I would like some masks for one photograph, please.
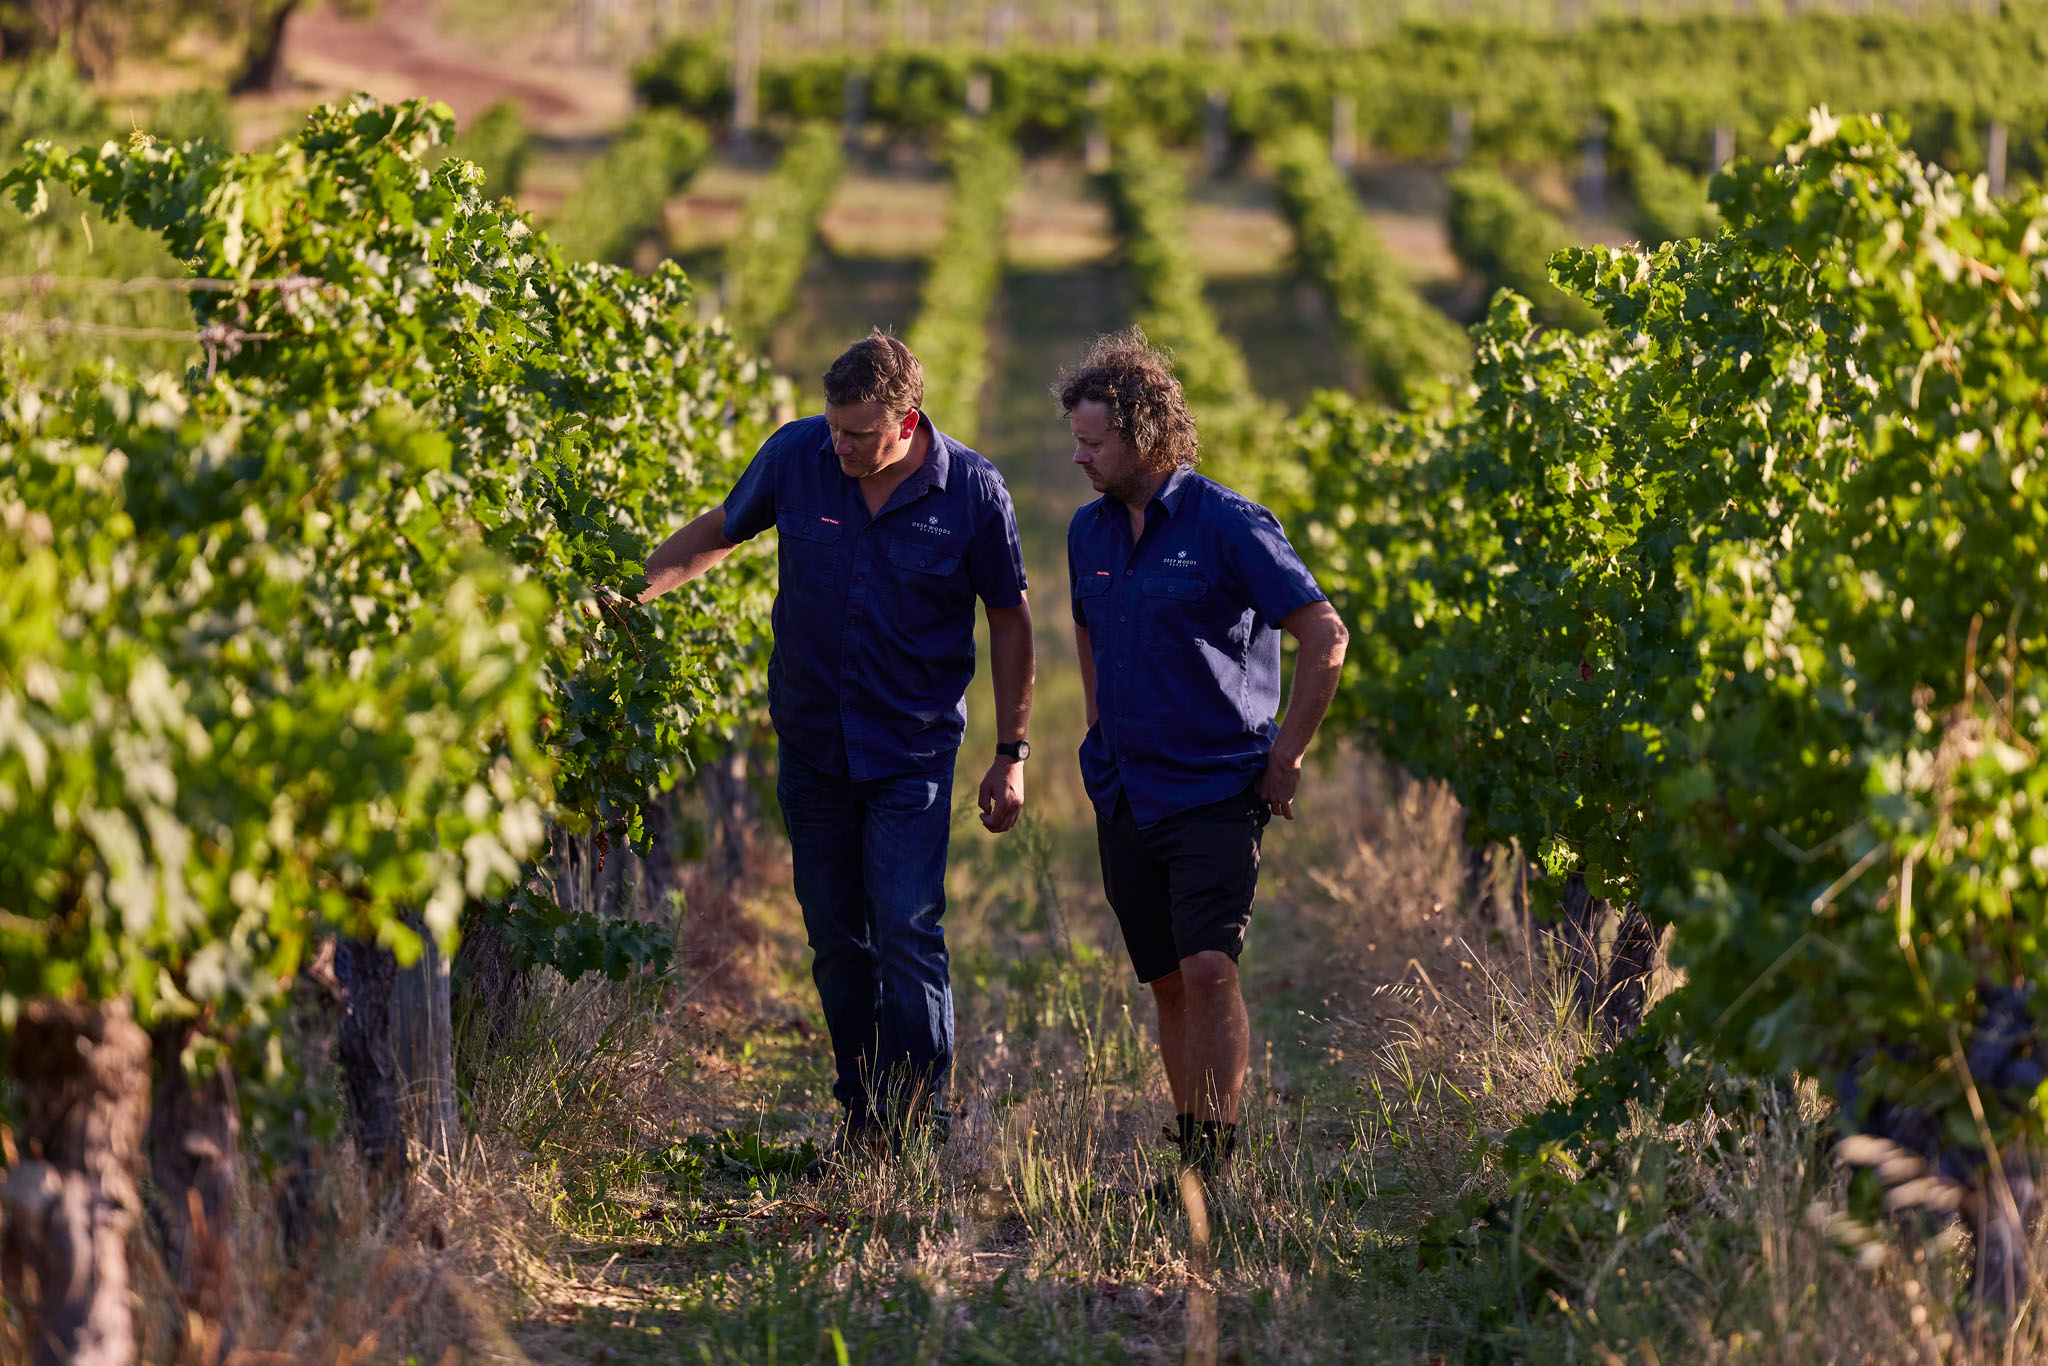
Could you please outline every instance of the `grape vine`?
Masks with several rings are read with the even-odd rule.
[[[1306,542],[1362,644],[1341,707],[1391,758],[1454,785],[1480,838],[1521,841],[1553,874],[1574,871],[1675,926],[1671,960],[1687,974],[1641,1044],[1593,1065],[1575,1107],[1530,1121],[1531,1154],[1614,1136],[1625,1104],[1687,1048],[1761,1075],[1810,1074],[1861,1123],[1918,1135],[1981,1182],[1989,1153],[2048,1136],[2030,988],[2039,960],[2048,806],[2034,756],[2041,743],[2042,418],[2034,402],[2048,355],[2042,329],[2041,195],[2005,204],[1920,162],[1882,121],[1818,113],[1792,129],[1776,164],[1740,166],[1716,184],[1723,234],[1643,251],[1577,248],[1556,258],[1556,279],[1598,311],[1608,330],[1587,336],[1532,330],[1528,303],[1507,294],[1475,334],[1474,391],[1459,407],[1394,417],[1328,398],[1302,417],[1294,437],[1317,482]]]

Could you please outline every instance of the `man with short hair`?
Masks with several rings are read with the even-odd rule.
[[[1249,1026],[1237,970],[1256,886],[1263,829],[1274,811],[1291,821],[1303,756],[1336,692],[1348,633],[1270,511],[1197,473],[1198,437],[1168,360],[1136,329],[1101,339],[1055,389],[1075,442],[1073,458],[1101,496],[1078,511],[1069,529],[1068,548],[1073,617],[1089,727],[1079,758],[1095,810],[1104,886],[1139,977],[1154,993],[1163,1063],[1176,1108],[1183,1168],[1213,1180],[1230,1158],[1249,1053]],[[1283,630],[1298,641],[1298,658],[1284,719],[1277,727]]]
[[[974,605],[979,598],[988,618],[998,745],[978,795],[982,822],[994,834],[1009,830],[1020,815],[1035,660],[1024,567],[1012,503],[1002,477],[984,457],[941,434],[922,411],[923,370],[904,343],[877,330],[850,347],[824,374],[825,413],[784,425],[766,442],[723,504],[674,533],[647,561],[645,602],[716,566],[740,543],[772,527],[778,533],[779,579],[769,683],[770,715],[778,737],[778,795],[792,847],[795,881],[837,1069],[834,1093],[845,1113],[829,1158],[870,1155],[901,1144],[908,1128],[928,1121],[942,1142],[955,1024],[942,922],[953,768],[965,722],[964,693],[975,668]]]

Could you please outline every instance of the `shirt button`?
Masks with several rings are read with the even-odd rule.
[[[1128,622],[1128,616],[1126,615],[1119,615],[1119,622]]]
[[[1125,574],[1126,577],[1130,577],[1132,575],[1133,571],[1129,569],[1126,569]]]

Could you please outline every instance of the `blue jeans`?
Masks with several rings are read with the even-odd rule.
[[[944,880],[951,815],[952,769],[859,782],[822,773],[782,747],[779,751],[778,795],[792,847],[795,889],[814,956],[813,971],[835,1055],[837,1079],[832,1092],[856,1125],[879,1123],[895,1128],[921,1113],[945,1127],[944,1099],[954,1053],[954,1020],[948,958],[940,922],[945,908]]]

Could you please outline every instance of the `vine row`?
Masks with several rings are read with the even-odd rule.
[[[1331,162],[1325,141],[1307,130],[1296,130],[1273,142],[1266,154],[1276,172],[1282,206],[1291,226],[1302,267],[1323,286],[1343,334],[1362,356],[1374,389],[1393,402],[1405,403],[1431,384],[1465,369],[1470,349],[1460,329],[1416,292],[1368,220],[1347,177]]]
[[[836,128],[820,123],[804,126],[791,137],[769,179],[749,198],[738,232],[726,249],[725,312],[736,336],[751,346],[763,345],[774,325],[790,311],[805,267],[815,243],[819,221],[845,166]]]
[[[971,445],[978,437],[981,392],[988,372],[988,326],[1001,286],[1008,207],[1020,177],[1020,159],[1012,143],[979,123],[961,123],[952,132],[946,154],[953,181],[944,234],[932,256],[918,314],[906,342],[924,362],[925,401],[951,435]]]

